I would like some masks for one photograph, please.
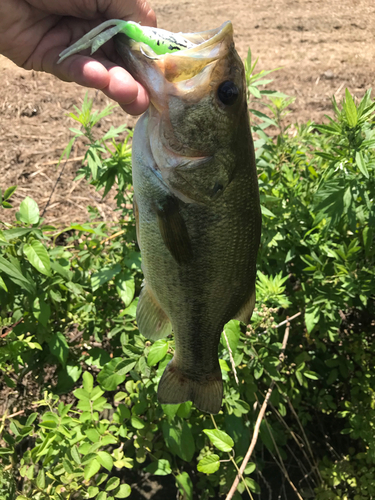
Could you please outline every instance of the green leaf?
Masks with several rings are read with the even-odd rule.
[[[143,429],[145,426],[145,424],[143,420],[138,417],[133,415],[131,418],[131,425],[136,429]]]
[[[261,206],[261,211],[262,215],[265,215],[271,217],[276,217],[276,215],[272,213],[269,209],[262,205]]]
[[[320,317],[320,307],[318,306],[310,306],[306,308],[305,313],[305,320],[306,328],[309,334],[313,329],[314,327],[319,321]]]
[[[100,436],[99,432],[95,429],[93,428],[89,428],[91,429],[86,429],[84,432],[87,437],[89,438],[92,443],[98,443],[100,440]]]
[[[7,292],[8,292],[8,288],[7,288],[5,283],[2,277],[0,275],[0,287],[6,291]]]
[[[109,471],[111,471],[113,467],[113,460],[110,454],[104,451],[99,451],[97,454],[97,459],[100,464]]]
[[[100,469],[101,465],[97,459],[93,459],[85,466],[84,471],[84,479],[87,481],[93,477]]]
[[[181,494],[184,500],[193,500],[193,484],[190,477],[187,472],[182,472],[182,473],[176,476],[175,478],[179,488]]]
[[[255,87],[252,85],[251,84],[248,88],[249,92],[257,98],[261,98],[261,94],[259,90]]]
[[[98,347],[95,347],[89,350],[89,357],[85,359],[85,363],[90,366],[94,366],[100,369],[104,367],[106,363],[110,362],[111,360],[109,353],[105,350]]]
[[[83,389],[89,393],[93,390],[93,378],[92,374],[86,371],[83,375]]]
[[[180,406],[180,404],[162,404],[161,406],[165,414],[170,417],[174,417],[176,414]]]
[[[216,472],[220,467],[219,455],[213,454],[205,457],[199,461],[197,466],[197,470],[206,474],[211,474]]]
[[[120,483],[120,479],[116,477],[111,477],[113,478],[110,478],[105,486],[105,490],[108,491],[114,490],[114,489],[118,487]]]
[[[73,445],[71,449],[71,455],[75,463],[79,465],[81,464],[81,460],[80,455],[78,451],[78,449],[76,445]]]
[[[67,460],[63,460],[62,463],[64,470],[69,474],[73,474],[74,472],[74,468],[73,468],[71,463]]]
[[[245,478],[245,481],[251,491],[257,494],[260,494],[261,491],[259,486],[257,482],[254,479],[250,478]]]
[[[31,293],[35,292],[35,284],[22,275],[21,271],[12,263],[6,259],[0,256],[0,271],[4,272],[12,281],[23,288],[27,291]]]
[[[320,378],[315,372],[311,371],[302,371],[303,375],[308,378],[314,380],[318,380]]]
[[[251,474],[256,468],[256,464],[252,462],[248,463],[244,471],[245,474]]]
[[[22,222],[29,224],[36,224],[39,220],[39,209],[37,203],[31,198],[27,196],[27,197],[21,202],[19,212],[16,213],[16,218]]]
[[[76,398],[81,400],[88,401],[90,400],[90,394],[84,389],[76,389],[73,393]]]
[[[42,298],[37,297],[34,301],[33,304],[32,309],[34,317],[44,326],[47,327],[48,321],[50,317],[51,313],[51,309],[49,304],[45,302],[43,298],[41,297]]]
[[[0,447],[0,455],[13,454],[14,452],[14,450],[10,448],[6,448]]]
[[[224,331],[226,336],[228,340],[229,346],[233,354],[235,353],[240,336],[241,331],[240,328],[240,322],[236,320],[232,320],[224,326]],[[227,344],[223,333],[221,339],[221,343],[227,350]]]
[[[88,495],[88,498],[93,498],[97,496],[99,492],[99,488],[96,486],[90,486],[87,491]]]
[[[193,435],[188,423],[185,420],[181,423],[173,424],[173,422],[164,422],[162,426],[163,434],[168,447],[173,453],[181,458],[187,462],[191,461],[194,455],[195,451],[195,443]]]
[[[356,164],[363,175],[367,178],[369,178],[369,173],[361,151],[357,151],[356,154],[355,158],[356,160]]]
[[[134,251],[130,251],[127,257],[124,262],[125,264],[129,269],[133,269],[138,271],[141,272],[141,256],[140,252]]]
[[[45,481],[45,474],[44,469],[40,469],[38,473],[38,475],[36,481],[36,485],[37,485],[39,489],[43,490],[45,487],[46,486]]]
[[[123,272],[117,275],[115,280],[116,290],[119,296],[124,303],[127,308],[130,305],[134,297],[135,289],[135,284],[134,277],[129,273],[131,272],[125,273]]]
[[[17,188],[17,186],[15,185],[13,186],[11,186],[6,189],[3,195],[3,199],[6,200],[8,200],[10,198]]]
[[[115,358],[108,362],[100,372],[97,377],[97,381],[104,389],[109,391],[116,390],[118,385],[120,385],[126,379],[126,374],[131,371],[137,362],[130,359]]]
[[[357,125],[358,121],[357,109],[353,99],[348,89],[346,87],[345,92],[345,102],[344,107],[346,114],[346,116],[349,127],[353,128]]]
[[[62,333],[58,332],[52,337],[48,344],[50,349],[50,352],[59,360],[63,367],[65,367],[69,352],[69,348],[65,337]]]
[[[232,439],[229,435],[222,431],[215,429],[203,429],[203,431],[209,438],[213,445],[221,451],[229,452],[233,449],[234,443]]]
[[[23,248],[23,252],[30,263],[40,272],[45,275],[49,276],[51,267],[50,263],[50,259],[47,250],[41,242],[37,240],[32,240],[31,243],[25,244]]]
[[[148,355],[147,362],[148,366],[153,366],[155,365],[164,358],[167,353],[168,349],[168,341],[164,339],[160,339],[155,342],[151,347]]]
[[[115,498],[119,498],[121,499],[129,497],[131,490],[130,486],[127,484],[122,484],[119,489],[114,495]]]
[[[114,278],[121,270],[121,265],[118,263],[112,266],[105,266],[91,276],[91,280],[92,290],[95,291],[102,285]]]
[[[155,475],[168,475],[172,473],[172,470],[169,461],[165,459],[160,459],[158,460],[153,462],[148,465],[144,470],[149,473]]]

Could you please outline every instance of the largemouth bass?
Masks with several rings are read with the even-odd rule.
[[[165,370],[158,387],[158,398],[161,403],[177,404],[190,400],[203,412],[218,413],[222,405],[223,386],[218,357],[218,345],[224,324],[233,318],[249,323],[255,303],[256,260],[261,230],[261,215],[254,152],[249,122],[243,64],[234,47],[232,23],[228,22],[217,29],[199,33],[181,34],[193,47],[159,55],[147,45],[121,33],[115,36],[116,49],[123,59],[125,68],[148,90],[151,104],[148,110],[139,120],[134,131],[132,161],[134,189],[134,206],[138,241],[142,257],[142,267],[145,278],[137,309],[138,330],[146,337],[155,340],[175,333],[175,355]]]
[[[229,21],[217,29],[198,33],[173,33],[120,20],[110,20],[95,28],[60,54],[60,61],[90,46],[93,52],[115,35],[115,44],[127,70],[148,90],[151,103],[149,109],[139,120],[134,131],[132,155],[135,219],[145,281],[137,308],[138,329],[145,337],[155,340],[168,336],[173,330],[175,337],[175,352],[159,383],[158,398],[161,403],[177,404],[190,400],[202,411],[218,413],[222,404],[223,386],[218,357],[218,345],[224,325],[233,318],[249,323],[255,303],[256,260],[261,230],[261,215],[253,144],[250,130],[243,65],[234,47],[232,26]]]

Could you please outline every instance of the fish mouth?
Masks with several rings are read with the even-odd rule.
[[[189,80],[198,75],[209,65],[221,58],[233,42],[233,29],[231,21],[227,21],[218,28],[196,33],[178,33],[196,46],[189,48],[184,48],[163,54],[156,54],[152,48],[145,43],[135,41],[122,32],[115,36],[116,49],[124,61],[126,69],[147,89],[153,102],[153,97],[160,92],[161,79],[171,83],[176,83]]]

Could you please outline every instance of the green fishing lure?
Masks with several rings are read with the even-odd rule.
[[[188,40],[180,34],[157,28],[142,26],[136,22],[119,20],[114,19],[104,22],[85,35],[75,43],[60,53],[60,58],[58,62],[60,63],[68,57],[90,47],[92,55],[96,51],[106,42],[119,33],[123,33],[135,41],[148,45],[157,55],[161,55],[195,47],[196,45]]]

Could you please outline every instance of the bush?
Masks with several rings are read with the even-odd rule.
[[[305,498],[328,499],[371,499],[375,482],[373,301],[375,289],[374,268],[374,104],[368,91],[357,106],[348,91],[341,107],[333,100],[335,116],[325,125],[306,124],[293,130],[282,122],[291,100],[281,94],[262,89],[266,72],[255,74],[250,52],[246,63],[249,93],[267,106],[273,117],[253,109],[263,221],[257,288],[257,304],[251,326],[232,321],[226,325],[218,352],[224,380],[224,410],[214,418],[195,410],[190,403],[161,406],[156,400],[156,389],[162,373],[173,354],[173,338],[150,342],[137,332],[135,313],[142,278],[134,225],[130,209],[132,199],[129,133],[123,142],[118,137],[125,129],[109,130],[101,139],[94,139],[93,127],[109,110],[94,114],[88,99],[72,118],[79,122],[82,130],[72,129],[77,136],[85,135],[89,143],[83,166],[78,174],[106,193],[115,185],[117,204],[122,216],[119,227],[110,227],[96,220],[97,214],[90,208],[91,222],[59,229],[44,224],[37,205],[30,197],[23,200],[13,226],[4,224],[0,234],[0,297],[1,305],[0,364],[2,391],[14,396],[0,423],[0,492],[7,499],[109,499],[129,497],[130,469],[173,477],[181,499],[221,498],[228,492],[248,447],[260,406],[271,383],[275,384],[253,457],[247,466],[234,499],[246,490],[250,497],[279,487],[284,481]],[[302,313],[293,323],[283,364],[279,359],[285,318]],[[15,187],[6,190],[1,199],[3,209],[9,208]],[[35,383],[38,398],[26,396],[23,391]],[[268,126],[279,131],[274,139],[265,133]],[[280,471],[277,476],[269,462],[275,463]],[[71,142],[64,154],[69,155]]]

